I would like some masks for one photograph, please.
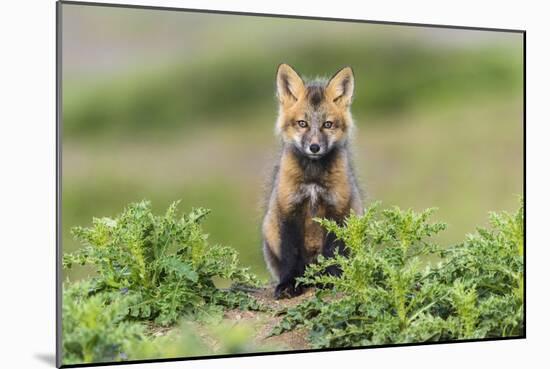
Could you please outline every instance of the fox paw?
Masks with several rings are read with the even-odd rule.
[[[278,284],[275,289],[274,293],[274,297],[277,299],[287,298],[291,298],[299,295],[303,293],[303,288],[301,285],[295,286],[295,281],[290,281],[288,282],[283,282]]]

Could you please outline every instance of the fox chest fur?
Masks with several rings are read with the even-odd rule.
[[[347,152],[337,150],[320,160],[312,161],[304,159],[289,149],[282,153],[279,165],[276,169],[273,186],[262,228],[264,239],[264,255],[272,275],[279,281],[284,277],[286,267],[295,260],[288,255],[301,259],[304,265],[299,268],[313,262],[326,249],[329,235],[313,218],[321,218],[331,219],[341,222],[353,210],[357,213],[361,213],[361,202],[349,161]]]
[[[321,252],[326,233],[320,225],[314,221],[316,217],[320,218],[341,219],[348,214],[351,207],[352,189],[349,182],[349,178],[347,158],[342,153],[336,152],[320,160],[312,161],[302,159],[291,151],[282,155],[278,176],[274,190],[274,196],[276,212],[275,216],[280,219],[287,217],[295,220],[303,233],[303,240],[304,254],[306,263],[312,262]]]

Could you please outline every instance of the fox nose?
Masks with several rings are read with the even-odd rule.
[[[316,153],[320,151],[320,146],[317,144],[311,144],[309,148],[312,153]]]

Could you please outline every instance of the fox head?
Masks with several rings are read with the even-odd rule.
[[[276,130],[285,144],[290,145],[301,154],[315,160],[323,157],[334,149],[345,145],[352,129],[353,125],[350,109],[354,88],[354,78],[352,69],[348,66],[342,69],[329,79],[318,79],[311,81],[304,81],[294,69],[286,64],[281,64],[278,68],[276,80],[277,84],[277,95],[279,102],[279,115],[276,125]]]

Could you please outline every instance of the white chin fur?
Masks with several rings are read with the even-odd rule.
[[[320,154],[307,153],[307,156],[311,159],[315,160],[320,158],[324,155]]]

